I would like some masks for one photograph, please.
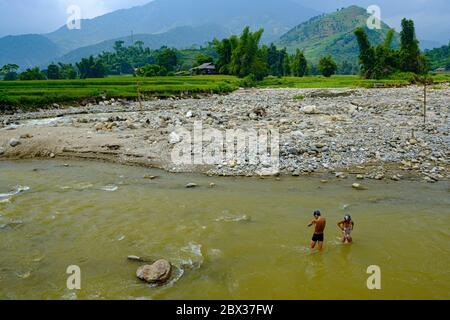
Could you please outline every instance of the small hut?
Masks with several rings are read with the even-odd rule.
[[[442,67],[440,68],[436,68],[438,69],[434,70],[434,72],[439,73],[446,73],[446,69]]]
[[[205,63],[201,65],[190,69],[191,74],[202,75],[206,75],[217,74],[216,68],[213,63]]]

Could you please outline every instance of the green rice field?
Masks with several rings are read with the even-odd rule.
[[[142,98],[157,97],[161,98],[173,96],[194,96],[198,94],[217,94],[228,93],[248,84],[243,80],[233,76],[219,75],[211,76],[183,76],[140,78],[130,76],[112,77],[97,79],[71,80],[16,81],[0,81],[0,111],[17,108],[32,109],[51,106],[56,103],[63,106],[76,104],[89,101],[96,101],[106,98],[119,98],[135,100],[140,96]],[[335,76],[328,78],[312,76],[302,78],[296,77],[269,77],[259,82],[252,83],[255,87],[266,88],[270,87],[279,88],[331,88],[393,86],[402,86],[410,83],[406,78],[379,80],[366,80],[356,76]],[[435,82],[450,82],[450,75],[446,74],[432,76]]]

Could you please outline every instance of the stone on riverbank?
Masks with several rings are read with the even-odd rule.
[[[170,144],[177,144],[181,142],[182,140],[181,136],[176,133],[177,132],[172,132],[170,135],[169,140]]]
[[[335,175],[336,178],[342,179],[346,179],[347,177],[345,173],[341,172],[336,172]]]
[[[23,134],[19,137],[22,139],[30,139],[34,137],[30,134],[28,133],[27,133],[25,134]]]
[[[303,113],[308,114],[317,114],[318,111],[317,106],[313,105],[307,105],[309,106],[304,106],[302,109]]]
[[[9,141],[9,145],[12,147],[16,147],[20,145],[22,143],[17,139],[13,138]]]

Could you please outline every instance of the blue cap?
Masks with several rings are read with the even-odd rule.
[[[314,216],[321,216],[321,212],[318,210],[317,209],[314,213]]]

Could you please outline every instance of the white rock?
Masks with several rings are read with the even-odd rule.
[[[169,137],[169,142],[172,144],[176,144],[181,142],[182,140],[181,136],[175,132],[172,132]]]
[[[131,255],[127,257],[128,260],[133,261],[143,262],[143,259],[140,257],[133,255]]]
[[[301,131],[294,131],[293,133],[292,131],[292,136],[299,138],[302,138],[306,135]]]
[[[186,186],[186,188],[196,188],[198,185],[194,183],[188,183]]]
[[[357,190],[366,190],[366,188],[361,185],[357,183],[355,183],[352,185],[352,189],[353,188]]]
[[[21,142],[17,139],[13,138],[9,141],[9,145],[12,147],[15,147],[21,144]]]
[[[313,105],[307,105],[309,106],[305,106],[302,108],[302,112],[304,112],[306,114],[317,114],[318,111],[317,106]]]

